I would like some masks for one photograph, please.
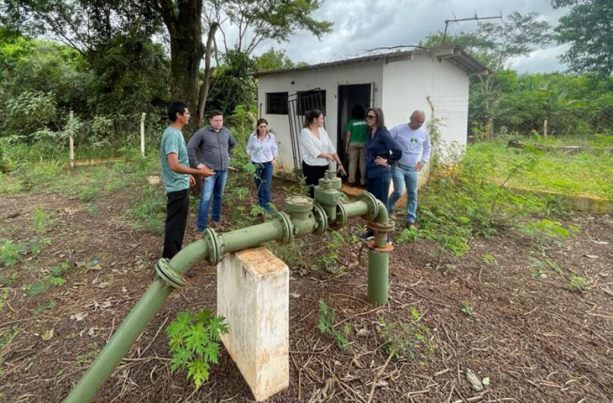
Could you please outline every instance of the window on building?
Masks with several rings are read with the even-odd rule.
[[[266,114],[275,114],[288,115],[288,92],[277,92],[275,93],[266,93]]]
[[[326,91],[317,89],[308,91],[298,92],[297,96],[298,102],[297,115],[303,115],[310,110],[314,109],[318,109],[322,111],[325,116],[326,112]]]

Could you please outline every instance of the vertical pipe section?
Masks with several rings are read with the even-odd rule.
[[[368,254],[368,299],[376,305],[379,306],[386,304],[388,300],[388,271],[389,253],[377,251],[373,249],[369,249]]]

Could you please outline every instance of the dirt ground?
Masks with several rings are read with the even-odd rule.
[[[441,250],[434,242],[421,240],[396,245],[390,259],[390,302],[376,309],[367,300],[367,253],[359,242],[342,249],[338,263],[346,274],[333,274],[304,265],[290,267],[290,387],[268,400],[272,402],[374,401],[391,402],[475,402],[479,401],[558,402],[601,402],[613,400],[613,217],[576,215],[570,223],[580,226],[580,231],[566,241],[537,246],[529,237],[503,228],[492,239],[471,241],[471,251],[459,259]],[[121,214],[132,202],[129,191],[96,199],[94,209],[77,199],[49,193],[0,195],[0,238],[26,244],[44,238],[39,252],[31,252],[14,267],[0,267],[2,304],[0,308],[0,402],[60,402],[74,385],[155,277],[152,267],[160,255],[162,236],[134,230]],[[95,398],[101,402],[253,401],[251,392],[225,350],[202,389],[195,391],[182,372],[171,374],[165,327],[182,310],[215,309],[215,268],[202,263],[184,289],[174,292]],[[410,354],[391,359],[383,347],[382,324],[412,323],[410,307],[418,309],[421,337]],[[317,330],[320,298],[336,311],[338,321],[349,326],[349,348],[341,350],[332,337]],[[29,286],[63,262],[68,262],[64,285],[49,287],[34,295]],[[34,231],[31,223],[38,206],[56,220],[43,233]],[[570,278],[586,278],[588,287],[583,293],[570,290]],[[469,370],[488,385],[476,392],[466,377]],[[349,231],[357,231],[360,220],[351,220]]]

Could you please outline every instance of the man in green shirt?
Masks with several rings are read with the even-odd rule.
[[[347,125],[346,133],[345,150],[349,157],[349,164],[348,181],[350,185],[356,183],[356,172],[359,164],[360,176],[360,184],[364,186],[366,183],[366,174],[365,151],[364,145],[366,140],[366,131],[367,125],[365,119],[365,113],[363,108],[359,105],[355,105],[352,110],[351,117]]]
[[[181,129],[189,122],[190,115],[185,103],[178,101],[174,101],[168,105],[168,116],[171,123],[165,130],[161,139],[160,156],[160,162],[162,170],[162,181],[167,197],[167,215],[165,225],[164,245],[162,257],[170,259],[178,253],[182,246],[189,208],[189,190],[190,184],[196,184],[193,175],[213,176],[215,172],[203,165],[198,168],[190,168],[186,145]]]

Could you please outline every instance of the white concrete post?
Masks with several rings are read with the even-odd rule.
[[[74,141],[73,137],[72,132],[70,132],[69,139],[69,157],[70,167],[73,168],[75,167],[74,146]],[[72,110],[70,110],[69,113],[69,122],[72,122],[73,118],[74,118],[74,114]]]
[[[250,388],[257,401],[264,400],[289,386],[289,270],[285,264],[264,247],[260,247],[226,255],[217,266],[217,312],[225,317],[230,332],[222,337],[222,341]]]
[[[145,123],[146,113],[142,113],[141,117],[140,126],[140,144],[141,156],[145,158]]]

